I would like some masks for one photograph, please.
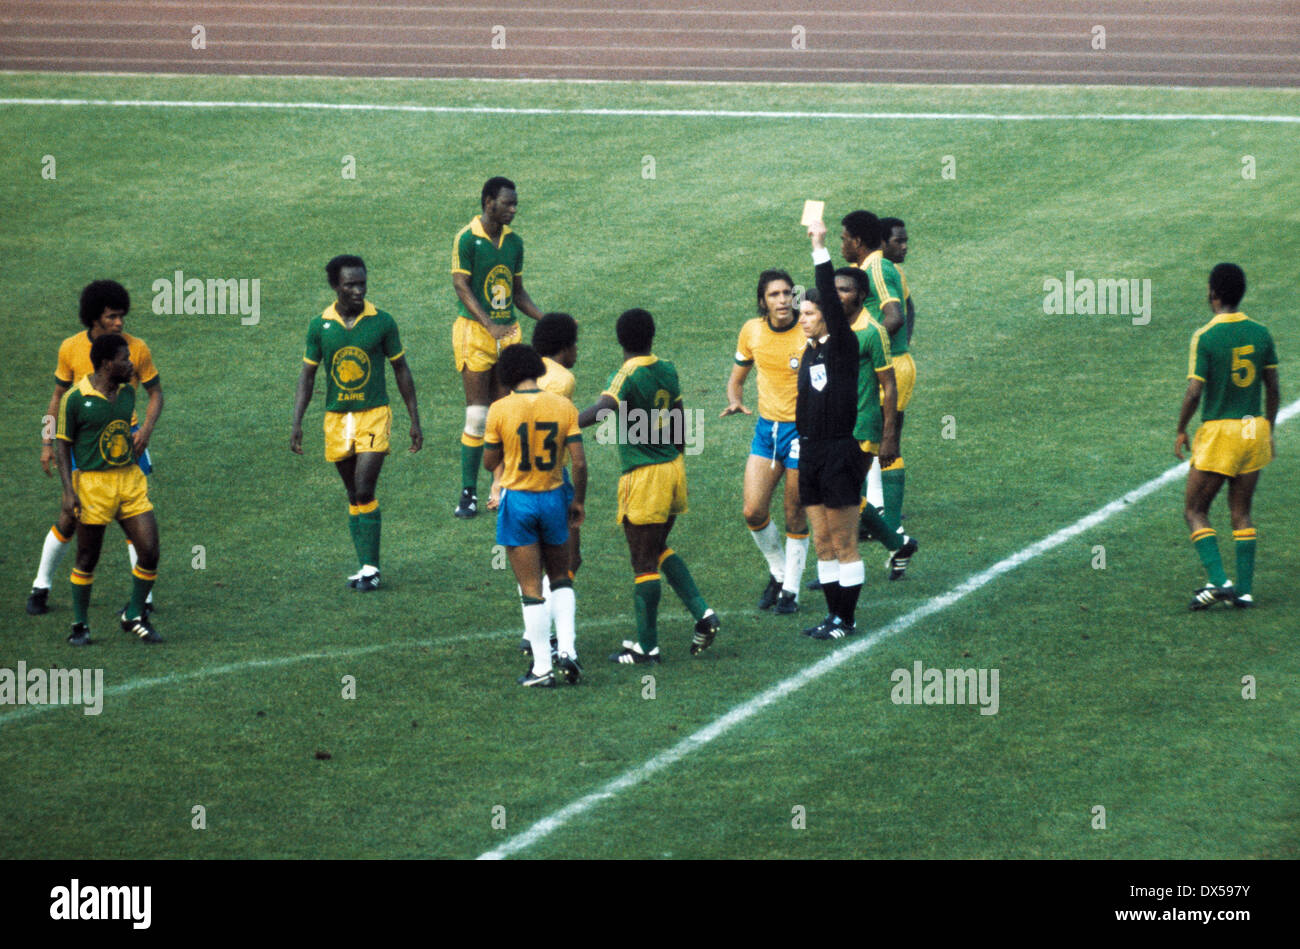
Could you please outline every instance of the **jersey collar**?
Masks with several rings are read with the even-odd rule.
[[[1249,318],[1243,313],[1239,311],[1237,312],[1222,314],[1216,314],[1210,324],[1237,322],[1246,320]]]
[[[623,368],[637,368],[651,365],[658,361],[658,357],[652,354],[644,356],[638,356],[627,359],[623,365]]]
[[[867,269],[874,259],[879,257],[883,257],[883,249],[878,249],[868,254],[861,263],[851,265],[858,269]]]
[[[77,389],[82,395],[86,396],[99,398],[108,401],[108,397],[94,387],[91,381],[91,376],[88,374],[82,378],[77,385]],[[113,394],[116,395],[116,389]]]
[[[509,225],[503,225],[499,242],[493,242],[485,230],[482,223],[481,214],[475,216],[470,223],[471,230],[474,235],[489,241],[495,248],[499,249],[506,235],[510,234],[512,230]]]
[[[322,314],[322,319],[327,320],[334,320],[342,324],[344,320],[339,314],[336,308],[336,303],[332,303],[326,308]],[[378,311],[369,301],[365,301],[361,313],[353,324],[353,326],[362,319],[368,316],[376,315]]]

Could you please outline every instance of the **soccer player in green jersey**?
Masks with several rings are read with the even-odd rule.
[[[458,232],[453,242],[451,272],[460,312],[452,330],[455,365],[462,377],[466,406],[466,419],[461,441],[462,492],[454,516],[470,519],[478,514],[477,482],[483,451],[483,439],[489,404],[505,392],[492,375],[500,350],[523,339],[514,309],[538,321],[543,315],[523,286],[523,240],[509,226],[517,213],[518,199],[514,183],[505,177],[493,177],[484,184],[481,194],[481,213]]]
[[[312,395],[318,365],[328,365],[324,418],[326,460],[334,462],[343,481],[349,501],[349,528],[361,568],[348,579],[348,586],[362,593],[379,589],[381,514],[376,496],[377,483],[389,445],[392,415],[387,394],[382,359],[388,359],[410,418],[411,453],[421,450],[423,440],[415,388],[393,316],[366,301],[367,272],[363,259],[352,255],[338,255],[326,265],[326,275],[338,299],[309,324],[302,369],[296,390],[290,450],[302,455],[302,420]]]
[[[1209,584],[1195,592],[1189,608],[1201,611],[1222,600],[1244,608],[1252,605],[1256,534],[1251,517],[1251,504],[1261,471],[1275,455],[1273,435],[1280,399],[1275,343],[1267,329],[1238,310],[1247,286],[1243,270],[1233,263],[1219,263],[1210,272],[1207,301],[1215,317],[1194,333],[1190,347],[1188,377],[1189,381],[1177,424],[1174,452],[1179,461],[1188,442],[1186,428],[1203,396],[1202,424],[1195,434],[1186,490],[1184,514],[1193,545],[1207,573]],[[1235,586],[1226,575],[1214,529],[1209,525],[1208,510],[1226,478],[1229,483],[1228,499],[1236,551],[1237,581]],[[1265,399],[1264,417],[1260,417],[1261,389]]]
[[[688,510],[684,455],[686,417],[675,365],[652,354],[655,325],[650,313],[638,308],[625,311],[616,322],[617,337],[625,360],[597,402],[580,413],[579,424],[583,428],[597,423],[616,431],[623,474],[619,482],[617,519],[624,529],[635,577],[634,598],[638,640],[624,640],[622,650],[610,656],[611,661],[623,664],[659,663],[657,615],[661,592],[661,577],[666,579],[696,621],[690,653],[697,656],[712,644],[721,623],[701,595],[683,559],[666,544],[677,515]],[[612,440],[598,432],[598,441]]]
[[[898,428],[900,440],[900,454],[896,460],[880,471],[883,515],[893,532],[901,528],[905,473],[904,459],[901,454],[901,436],[906,408],[910,401],[915,381],[915,365],[909,351],[903,300],[902,278],[893,262],[883,255],[887,234],[880,220],[869,211],[857,210],[842,219],[841,248],[845,260],[869,276],[864,311],[885,328],[889,336],[898,397]],[[902,575],[890,567],[890,579],[900,579]]]
[[[88,614],[93,579],[107,524],[116,519],[138,551],[131,598],[119,617],[123,629],[147,644],[162,641],[144,614],[145,601],[156,579],[159,554],[158,530],[144,474],[139,466],[130,428],[135,406],[135,389],[129,384],[134,372],[128,340],[114,332],[97,337],[90,346],[91,374],[69,389],[60,402],[57,424],[57,463],[63,490],[62,513],[76,522],[78,546],[72,577],[74,623],[68,642],[74,646],[91,643]]]

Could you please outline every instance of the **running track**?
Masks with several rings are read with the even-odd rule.
[[[1295,0],[1050,0],[900,3],[894,0],[646,0],[620,5],[612,0],[516,0],[515,4],[386,0],[373,4],[325,0],[228,0],[209,3],[172,0],[0,0],[0,69],[171,73],[483,78],[950,83],[1091,83],[1184,86],[1300,86],[1300,3]],[[191,46],[194,26],[205,28],[206,50]],[[1092,49],[1097,25],[1105,28],[1105,50]]]

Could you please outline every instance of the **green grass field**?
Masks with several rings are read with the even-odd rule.
[[[1293,288],[1300,201],[1294,125],[1224,121],[996,121],[398,112],[0,104],[0,190],[11,392],[0,471],[10,487],[0,665],[102,667],[109,693],[98,718],[75,710],[0,707],[0,858],[476,857],[648,760],[831,651],[796,633],[821,615],[817,593],[794,618],[754,611],[766,570],[740,518],[740,479],[753,423],[719,418],[739,325],[752,314],[755,276],[773,265],[812,278],[799,212],[804,198],[825,198],[830,221],[859,206],[908,220],[919,382],[904,434],[907,527],[923,544],[904,583],[885,583],[882,549],[870,547],[858,625],[874,631],[1168,469],[1191,332],[1207,320],[1205,274],[1220,259],[1241,262],[1251,283],[1243,309],[1272,328],[1282,357],[1283,405],[1297,396],[1290,367],[1300,329]],[[1286,424],[1255,504],[1260,538],[1255,610],[1188,614],[1186,599],[1204,581],[1181,520],[1181,480],[879,644],[519,851],[523,857],[750,858],[1293,858],[1300,855],[1294,768],[1300,724],[1296,517],[1300,436]],[[592,402],[620,360],[612,322],[629,305],[650,308],[660,326],[656,352],[678,364],[687,405],[705,410],[704,452],[688,459],[692,506],[672,537],[725,626],[712,651],[689,658],[690,619],[666,589],[654,700],[643,698],[642,670],[603,661],[632,630],[631,572],[615,513],[616,451],[588,440],[593,471],[577,596],[584,683],[542,695],[515,686],[521,625],[513,576],[493,567],[493,521],[454,521],[463,397],[451,360],[450,242],[493,173],[518,181],[528,289],[542,308],[569,310],[581,322],[577,401]],[[126,330],[149,341],[167,394],[150,482],[162,538],[156,649],[129,641],[112,618],[130,586],[116,527],[97,571],[89,651],[64,645],[72,614],[65,559],[44,618],[22,609],[59,493],[36,464],[57,343],[76,329],[76,294],[96,277],[118,278],[134,295]],[[843,112],[1300,114],[1296,91],[584,84],[57,76],[0,75],[0,97]],[[304,458],[286,449],[306,322],[332,300],[322,266],[344,251],[366,257],[372,301],[397,316],[420,397],[426,449],[389,457],[381,483],[385,589],[362,598],[342,585],[354,568],[341,483],[321,456],[321,387],[307,416]],[[1044,280],[1067,275],[1152,280],[1152,320],[1043,313]],[[189,276],[261,280],[260,323],[229,315],[154,315],[150,286],[179,269]],[[890,673],[914,664],[1000,669],[1000,707],[894,705]],[[1230,531],[1222,500],[1213,513],[1222,540]],[[194,806],[206,808],[206,830],[191,828]],[[393,386],[396,436],[407,423]]]

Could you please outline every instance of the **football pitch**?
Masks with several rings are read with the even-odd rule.
[[[1278,344],[1284,407],[1299,396],[1290,367],[1300,326],[1292,280],[1300,247],[1300,92],[1276,90],[404,81],[3,74],[0,85],[0,189],[11,387],[0,472],[9,486],[0,667],[103,669],[102,708],[0,705],[0,857],[115,858],[1298,858],[1300,850],[1295,771],[1300,720],[1297,422],[1282,425],[1254,507],[1260,536],[1254,609],[1188,614],[1189,593],[1205,581],[1182,522],[1181,476],[1109,506],[1169,470],[1191,332],[1209,320],[1205,277],[1217,261],[1240,262],[1250,284],[1241,309],[1270,327]],[[518,688],[520,605],[489,516],[455,520],[464,397],[451,357],[450,240],[476,211],[482,181],[501,173],[518,182],[527,289],[542,309],[570,311],[580,323],[576,402],[590,405],[621,361],[613,320],[632,305],[655,314],[657,355],[677,363],[687,408],[702,410],[701,451],[687,458],[691,507],[670,538],[724,624],[712,650],[690,658],[691,618],[666,589],[660,619],[662,666],[624,668],[604,661],[634,629],[630,563],[616,516],[617,449],[586,439],[591,475],[577,592],[582,684],[546,692]],[[757,273],[778,266],[811,283],[807,236],[797,222],[805,198],[824,199],[829,224],[859,206],[907,220],[918,383],[903,435],[906,529],[922,543],[904,582],[886,583],[883,547],[868,545],[857,637],[832,646],[798,635],[824,612],[817,592],[788,618],[755,611],[767,572],[741,517],[740,486],[753,420],[720,417],[740,324],[753,315]],[[96,574],[89,649],[69,648],[71,553],[59,568],[46,617],[22,609],[60,494],[37,463],[57,344],[76,330],[79,289],[107,276],[132,292],[125,330],[149,342],[167,401],[153,439],[150,487],[161,535],[156,648],[131,641],[114,620],[131,587],[119,530],[112,527]],[[343,584],[354,568],[342,484],[321,453],[321,383],[306,417],[303,458],[288,452],[292,401],[308,321],[333,300],[323,264],[339,252],[366,258],[370,300],[396,317],[419,395],[426,447],[406,453],[406,415],[392,383],[394,447],[381,479],[384,589],[361,597]],[[997,671],[997,705],[898,703],[895,670]],[[163,313],[179,270],[185,278],[258,281],[257,312]],[[1054,312],[1048,282],[1119,280],[1135,290],[1125,311]],[[1230,527],[1222,498],[1211,512],[1231,575]]]

